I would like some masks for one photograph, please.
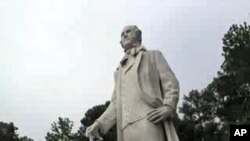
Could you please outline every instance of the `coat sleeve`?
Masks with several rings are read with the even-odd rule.
[[[114,88],[110,104],[106,110],[96,121],[97,123],[98,121],[101,125],[101,132],[102,134],[106,134],[112,126],[114,126],[116,122],[117,116],[117,106],[116,102],[117,100],[116,91],[116,87],[114,87]],[[114,76],[116,80],[116,75],[114,75]]]
[[[163,95],[163,105],[165,105],[169,106],[175,110],[176,110],[177,105],[179,97],[179,83],[173,72],[165,59],[160,51],[155,51],[155,56],[156,60],[155,61],[159,76],[160,83],[162,95]]]

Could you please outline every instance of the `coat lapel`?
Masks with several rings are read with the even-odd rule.
[[[142,56],[143,56],[143,54],[146,50],[144,46],[141,46],[140,51],[138,53],[136,58],[134,62],[135,62],[135,65],[136,69],[135,67],[136,73],[136,75],[138,75],[137,72],[138,74],[138,69],[140,65]]]
[[[131,60],[133,61],[127,63],[130,63],[126,65],[124,69],[124,71],[126,74],[128,70],[129,71],[135,63],[135,60]]]
[[[138,69],[139,66],[141,61],[142,55],[144,51],[140,51],[137,55],[136,59],[134,61],[135,65],[136,69],[135,67],[136,73],[137,73]],[[136,75],[137,75],[137,74],[136,74]]]
[[[136,50],[134,51],[135,53],[131,55],[136,55],[135,59],[134,59],[130,62],[128,62],[130,64],[128,64],[123,68],[122,68],[126,74],[133,66],[134,66],[136,70],[136,73],[138,68],[138,67],[140,63],[142,55],[142,53],[146,50],[144,46],[139,46],[141,47],[135,48]],[[127,64],[128,57],[128,55],[125,55],[122,59],[120,63],[120,67],[122,67],[126,62]]]
[[[135,59],[134,59],[130,62],[128,63],[130,64],[126,64],[128,65],[124,67],[124,72],[126,73],[134,66],[137,74],[137,70],[140,64],[143,51],[140,51],[137,55]]]

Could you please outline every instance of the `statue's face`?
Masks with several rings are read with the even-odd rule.
[[[138,42],[137,40],[136,29],[132,26],[126,26],[123,30],[121,34],[121,42],[120,42],[123,48],[126,49],[132,48],[134,43]]]

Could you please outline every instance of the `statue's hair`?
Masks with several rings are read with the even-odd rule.
[[[132,25],[132,26],[135,30],[137,39],[141,44],[142,41],[142,32],[136,25]]]

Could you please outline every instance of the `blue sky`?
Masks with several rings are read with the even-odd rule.
[[[42,141],[49,130],[52,122],[57,120],[59,116],[68,117],[75,123],[75,131],[80,125],[80,121],[87,109],[97,104],[101,104],[110,99],[113,88],[113,73],[124,53],[119,44],[121,30],[125,25],[135,24],[143,31],[143,44],[149,49],[161,50],[180,82],[181,90],[181,97],[193,89],[201,89],[211,82],[223,61],[222,54],[222,38],[232,24],[240,24],[244,21],[250,22],[250,0],[244,0],[174,0],[136,0],[109,0],[105,1],[97,0],[12,0],[6,1],[0,0],[0,121],[13,122],[19,128],[18,133],[22,136],[26,135],[38,141]]]

